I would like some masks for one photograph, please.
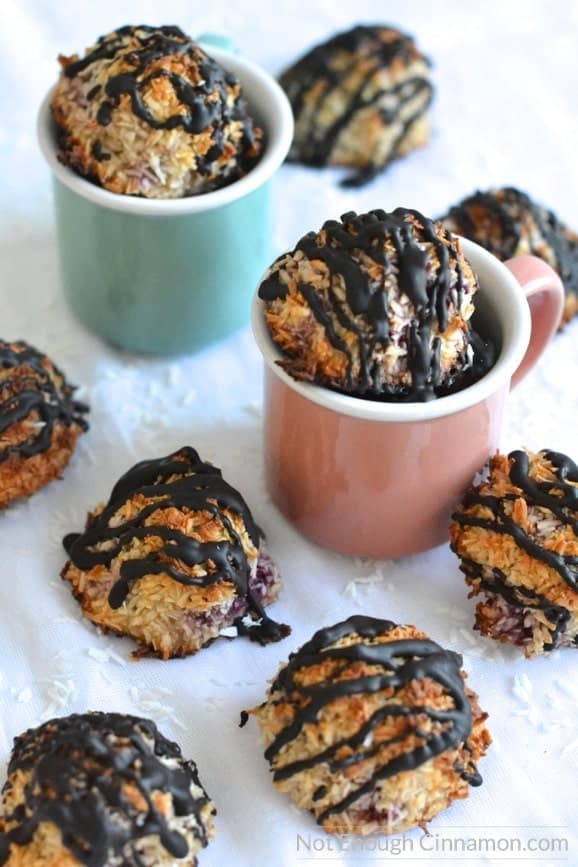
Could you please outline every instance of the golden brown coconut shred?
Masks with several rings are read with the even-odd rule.
[[[315,634],[279,671],[263,704],[249,712],[257,719],[276,788],[288,794],[299,808],[308,810],[328,834],[398,833],[429,821],[455,799],[468,797],[470,786],[482,783],[475,765],[491,741],[476,695],[466,686],[459,656],[438,646],[412,626],[398,626],[386,620],[357,616]]]
[[[417,49],[413,38],[391,27],[375,25],[360,25],[336,35],[315,47],[301,58],[282,75],[280,81],[290,100],[295,118],[295,135],[289,158],[314,166],[336,165],[357,168],[358,172],[344,181],[344,185],[357,186],[366,183],[393,160],[425,145],[429,134],[427,112],[432,96],[428,59]]]
[[[515,451],[508,455],[498,454],[491,459],[488,478],[471,488],[454,514],[450,530],[452,548],[460,559],[460,566],[471,589],[470,595],[482,597],[476,608],[476,627],[482,634],[502,642],[520,646],[528,657],[547,652],[559,647],[577,647],[578,640],[578,466],[566,456],[556,452],[545,450],[538,453]]]
[[[175,198],[205,193],[234,182],[252,169],[261,153],[262,132],[252,119],[235,76],[224,69],[177,27],[126,26],[101,37],[83,56],[60,57],[62,71],[51,100],[51,109],[59,131],[61,160],[84,176],[112,192],[154,198]]]
[[[8,768],[7,780],[0,797],[0,863],[5,867],[105,867],[122,863],[126,867],[166,867],[176,863],[189,867],[197,865],[197,854],[213,837],[215,808],[200,783],[195,762],[184,760],[178,745],[164,738],[152,721],[116,713],[85,713],[51,720],[16,737]]]
[[[75,388],[68,383],[63,374],[49,358],[23,341],[0,341],[0,510],[13,501],[30,495],[60,476],[72,456],[78,438],[88,427],[85,417],[88,407],[74,399]]]
[[[513,187],[505,187],[477,192],[453,206],[442,219],[449,230],[470,239],[486,248],[501,261],[521,255],[533,255],[542,259],[559,274],[565,289],[565,302],[561,325],[578,313],[578,234],[567,226],[551,211],[538,204],[525,193]]]
[[[284,254],[273,263],[257,291],[264,304],[264,316],[272,339],[284,353],[281,365],[296,379],[309,381],[353,395],[378,400],[425,401],[459,389],[483,375],[493,362],[493,351],[489,342],[481,339],[472,324],[478,280],[461,251],[458,239],[442,227],[413,209],[398,208],[391,213],[378,209],[359,215],[351,211],[337,220],[327,220],[319,231],[302,236],[292,251]]]
[[[89,514],[84,532],[71,534],[63,541],[70,558],[62,572],[63,579],[69,582],[85,616],[104,630],[132,637],[140,647],[136,655],[151,654],[164,659],[192,654],[223,634],[229,637],[244,635],[263,644],[283,638],[291,630],[267,617],[264,608],[277,598],[281,585],[280,576],[267,551],[264,538],[241,495],[224,480],[219,469],[201,460],[194,448],[185,447],[167,457],[141,462],[129,470],[116,484],[106,506],[99,506]]]

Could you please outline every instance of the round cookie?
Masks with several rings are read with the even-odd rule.
[[[551,212],[536,203],[526,194],[513,187],[505,187],[483,192],[479,191],[452,207],[443,220],[449,230],[472,240],[484,247],[502,261],[520,255],[535,255],[547,262],[559,275],[565,287],[566,298],[562,322],[569,320],[578,312],[578,235],[570,229]]]
[[[89,408],[74,399],[75,387],[68,384],[63,374],[49,358],[23,341],[8,342],[0,340],[0,510],[15,500],[29,496],[59,476],[70,460],[78,438],[89,427],[84,417]]]
[[[277,598],[280,588],[280,576],[267,551],[262,534],[241,495],[223,479],[219,469],[201,460],[194,449],[185,447],[166,457],[138,463],[117,482],[105,507],[100,505],[89,514],[85,531],[67,536],[63,542],[70,558],[62,572],[62,578],[70,583],[84,615],[102,629],[133,637],[141,649],[135,655],[151,654],[163,658],[192,654],[224,633],[230,638],[242,633],[263,644],[278,640],[289,633],[289,628],[268,618],[263,608]]]
[[[343,32],[316,46],[301,58],[281,76],[280,81],[290,100],[295,118],[295,135],[289,158],[313,166],[337,165],[358,168],[356,174],[345,181],[345,185],[358,186],[370,180],[393,160],[427,144],[429,126],[426,115],[433,93],[429,72],[429,61],[418,51],[412,38],[391,27],[363,25]]]
[[[455,799],[468,797],[470,785],[482,784],[475,765],[491,741],[476,695],[466,685],[459,655],[443,649],[412,626],[399,626],[389,621],[357,615],[330,628],[320,630],[281,667],[262,705],[250,712],[258,720],[276,788],[289,794],[299,808],[309,810],[326,832],[336,834],[398,833],[429,821]]]
[[[328,220],[318,233],[311,232],[300,239],[293,251],[281,255],[271,267],[257,291],[265,304],[265,318],[272,338],[286,356],[281,365],[296,379],[310,381],[354,395],[376,399],[424,401],[457,389],[482,375],[492,363],[492,351],[478,336],[470,323],[478,281],[461,251],[457,237],[416,211],[400,208],[390,213],[377,209],[361,215],[351,212],[343,215],[340,221]]]
[[[102,37],[82,56],[60,57],[62,71],[51,100],[51,109],[60,133],[60,159],[87,178],[113,192],[155,198],[173,198],[205,193],[231,183],[250,171],[260,154],[262,133],[249,116],[238,80],[207,55],[200,47],[177,27],[124,26]]]
[[[179,746],[162,736],[152,721],[115,713],[89,713],[54,719],[15,738],[6,780],[0,800],[0,864],[4,867],[59,867],[123,865],[127,867],[168,867],[177,863],[194,867],[197,853],[213,836],[214,807],[199,780],[195,762],[183,760]]]
[[[537,453],[514,451],[507,455],[497,454],[490,461],[488,478],[471,488],[454,514],[450,530],[452,548],[460,559],[460,567],[471,590],[470,595],[483,597],[476,607],[475,627],[485,636],[521,647],[528,658],[557,648],[578,646],[578,466],[565,455],[545,450]]]

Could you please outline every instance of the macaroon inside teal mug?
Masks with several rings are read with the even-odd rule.
[[[40,146],[52,173],[62,283],[66,299],[80,321],[107,342],[130,351],[168,355],[191,352],[228,335],[249,322],[252,291],[272,257],[269,206],[270,179],[287,155],[293,132],[292,112],[286,97],[272,77],[255,64],[228,50],[217,49],[201,38],[211,57],[239,78],[251,114],[264,131],[264,150],[257,165],[244,177],[216,191],[178,199],[150,199],[112,193],[84,179],[58,160],[56,132],[50,109],[50,92],[40,108],[38,128]]]

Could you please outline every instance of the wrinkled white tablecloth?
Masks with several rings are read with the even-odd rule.
[[[430,146],[395,165],[366,189],[346,191],[336,185],[337,174],[284,167],[276,180],[275,241],[281,251],[305,231],[351,208],[411,206],[433,215],[478,186],[506,183],[522,186],[578,227],[576,5],[570,0],[488,0],[483,4],[419,0],[389,5],[359,0],[352,6],[331,0],[294,0],[279,7],[254,0],[207,3],[166,0],[161,9],[149,0],[71,4],[62,0],[2,0],[0,36],[0,336],[25,339],[49,352],[84,389],[92,408],[91,427],[63,479],[0,517],[0,754],[1,774],[15,734],[53,715],[98,708],[148,715],[198,763],[203,781],[218,806],[217,837],[201,857],[203,867],[234,863],[244,867],[309,863],[482,864],[529,863],[578,865],[576,806],[578,791],[578,654],[568,650],[530,662],[479,638],[471,629],[472,610],[454,557],[446,547],[399,562],[358,562],[320,550],[298,536],[267,501],[261,469],[261,361],[248,330],[198,355],[178,361],[153,361],[112,352],[73,321],[60,296],[48,173],[37,150],[34,132],[35,110],[56,72],[55,55],[82,49],[100,34],[124,23],[177,23],[191,32],[221,31],[232,35],[240,50],[275,73],[316,40],[357,21],[390,21],[413,33],[433,59],[437,89]],[[409,834],[413,852],[336,852],[307,815],[300,815],[273,789],[254,725],[238,729],[239,710],[259,703],[279,661],[317,629],[359,611],[417,624],[443,644],[462,651],[472,684],[488,712],[495,743],[480,767],[485,785],[431,823],[432,838]],[[62,535],[81,526],[87,507],[106,497],[118,475],[139,459],[164,454],[186,443],[195,446],[241,489],[265,531],[284,575],[284,590],[272,613],[294,625],[291,638],[264,649],[243,640],[217,643],[192,659],[129,662],[130,641],[99,636],[79,615],[78,607],[58,577],[63,562]],[[504,447],[550,447],[577,456],[578,320],[554,340],[536,369],[511,397]],[[450,834],[485,839],[567,838],[568,852],[503,851],[493,857],[442,853],[440,840]]]

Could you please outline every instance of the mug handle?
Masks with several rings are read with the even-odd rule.
[[[558,274],[544,261],[534,256],[525,255],[512,258],[504,263],[520,284],[528,302],[531,318],[531,334],[529,344],[523,359],[512,377],[511,388],[515,388],[536,363],[556,330],[560,324],[564,305],[564,287]]]

